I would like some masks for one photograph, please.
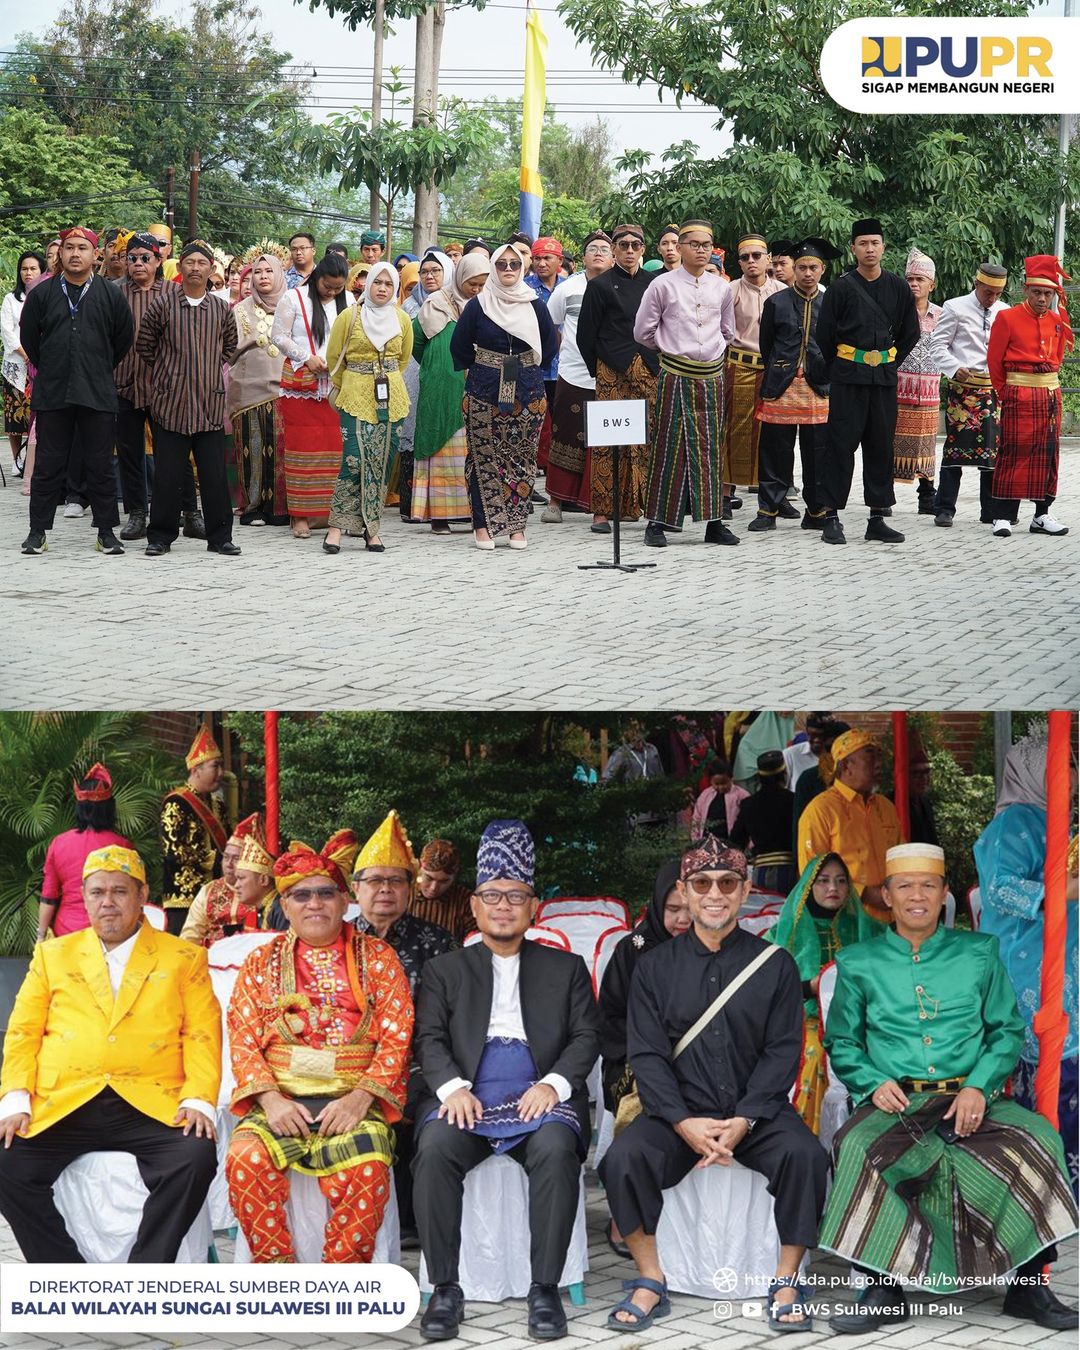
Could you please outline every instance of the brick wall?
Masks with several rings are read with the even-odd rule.
[[[208,714],[184,711],[172,711],[170,712],[149,712],[144,714],[144,721],[149,734],[166,750],[182,757],[187,753],[198,727]]]

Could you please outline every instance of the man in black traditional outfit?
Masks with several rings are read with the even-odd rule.
[[[915,300],[904,277],[881,269],[880,261],[885,249],[882,224],[874,218],[854,221],[851,246],[857,265],[826,289],[817,323],[817,340],[829,375],[830,401],[825,455],[819,457],[818,493],[827,516],[821,537],[829,544],[847,543],[839,513],[846,507],[853,477],[855,449],[862,445],[864,501],[871,511],[864,538],[889,543],[902,543],[905,536],[885,523],[895,501],[893,486],[893,443],[897,414],[897,370],[921,337]]]
[[[114,532],[119,521],[113,465],[117,394],[112,370],[133,344],[133,325],[130,307],[116,287],[93,275],[98,236],[83,226],[61,231],[60,272],[37,286],[27,297],[20,320],[20,342],[36,372],[30,406],[36,414],[37,456],[31,482],[30,529],[21,549],[25,555],[43,554],[47,549],[46,532],[53,527],[56,509],[64,501],[72,452],[78,447],[97,534],[96,549],[111,555],[125,552]]]
[[[801,1057],[803,1033],[802,987],[794,959],[738,926],[737,915],[751,888],[746,855],[709,834],[682,857],[679,884],[690,905],[693,928],[646,953],[637,964],[628,1001],[627,1048],[643,1111],[615,1140],[599,1166],[612,1214],[640,1272],[628,1295],[611,1314],[608,1325],[617,1330],[642,1330],[671,1309],[655,1241],[665,1190],[678,1184],[695,1166],[730,1165],[733,1159],[767,1176],[781,1248],[776,1274],[769,1287],[769,1320],[774,1329],[812,1329],[797,1271],[807,1248],[814,1246],[825,1199],[827,1155],[788,1100]]]

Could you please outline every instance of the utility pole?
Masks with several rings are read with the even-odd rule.
[[[189,185],[188,224],[187,239],[196,238],[198,231],[198,204],[200,165],[201,161],[199,151],[191,151],[189,158]]]
[[[172,233],[175,221],[175,167],[171,165],[167,168],[166,177],[166,197],[165,222]]]
[[[371,118],[370,126],[374,133],[382,121],[382,95],[385,28],[384,18],[385,8],[384,0],[375,0],[373,64]],[[370,189],[369,228],[376,231],[379,227],[380,203],[378,184]]]

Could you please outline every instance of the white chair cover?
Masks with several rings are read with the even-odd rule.
[[[217,1104],[219,1108],[228,1106],[235,1084],[229,1049],[226,1015],[239,969],[249,953],[277,936],[276,932],[259,930],[251,933],[241,933],[219,939],[209,947],[208,956],[212,986],[221,1008],[222,1024],[222,1080]]]
[[[760,936],[777,925],[779,915],[767,912],[754,914],[742,915],[737,919],[740,927],[756,935]]]
[[[569,949],[582,958],[591,975],[599,939],[614,927],[620,927],[619,921],[606,912],[584,914],[567,912],[557,916],[547,915],[544,920],[565,935],[569,942]],[[630,931],[626,926],[620,926],[623,933]]]
[[[629,911],[624,901],[610,897],[555,897],[541,903],[538,912],[538,922],[545,923],[551,915],[576,914],[586,913],[591,914],[601,913],[611,915],[611,922],[620,922],[629,927]]]
[[[144,916],[151,927],[159,931],[165,931],[167,927],[167,917],[164,908],[152,903],[148,903],[143,906]]]
[[[819,1138],[824,1148],[830,1149],[836,1132],[847,1119],[850,1113],[847,1088],[834,1075],[831,1064],[826,1053],[825,1060],[828,1082],[821,1108]],[[837,971],[835,962],[830,962],[821,971],[818,994],[820,1013],[819,1031],[823,1044],[828,1010],[836,987]]]
[[[956,898],[952,892],[947,890],[945,900],[944,926],[949,929],[954,928],[957,908]]]
[[[973,929],[977,931],[981,928],[982,904],[981,889],[977,885],[969,889],[968,900]]]
[[[600,1161],[609,1149],[614,1138],[614,1130],[615,1118],[614,1114],[602,1106],[598,1106],[599,1120],[593,1167],[599,1167]]]
[[[507,1298],[526,1298],[531,1280],[528,1191],[526,1171],[509,1156],[493,1154],[469,1172],[465,1178],[459,1280],[466,1300],[499,1303]],[[588,1268],[584,1178],[582,1174],[577,1213],[559,1286],[581,1283]],[[418,1278],[421,1292],[431,1292],[425,1260],[421,1256]]]
[[[148,1191],[143,1182],[133,1154],[120,1152],[95,1152],[82,1155],[63,1171],[54,1186],[55,1201],[69,1232],[88,1263],[125,1263],[134,1243]],[[205,1263],[213,1235],[209,1205],[205,1203],[178,1250],[177,1263]]]
[[[663,1209],[657,1231],[658,1256],[671,1290],[714,1300],[720,1298],[763,1297],[776,1266],[780,1248],[773,1215],[773,1204],[764,1176],[735,1162],[729,1167],[715,1166],[692,1170],[677,1186],[663,1192]]]
[[[318,1185],[318,1178],[292,1170],[290,1174],[290,1191],[286,1212],[298,1263],[322,1263],[325,1224],[329,1217],[329,1206]],[[376,1238],[373,1264],[400,1264],[400,1236],[398,1206],[391,1168],[389,1180],[389,1197]],[[238,1264],[252,1263],[251,1252],[241,1227],[237,1227],[234,1262]]]
[[[571,951],[571,944],[566,934],[557,928],[541,925],[535,925],[527,930],[525,935],[526,939],[540,942],[545,945],[567,951]]]
[[[627,934],[628,930],[621,926],[613,926],[601,933],[597,940],[590,971],[593,983],[594,994],[598,997],[604,974],[616,947]]]

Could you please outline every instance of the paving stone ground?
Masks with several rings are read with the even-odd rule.
[[[997,540],[977,520],[977,485],[965,475],[956,522],[948,531],[915,514],[915,487],[901,484],[893,523],[909,536],[902,546],[865,543],[863,507],[846,512],[848,547],[831,548],[789,521],[775,534],[746,535],[753,499],[735,517],[739,548],[705,546],[702,526],[692,526],[663,551],[643,547],[641,523],[624,528],[624,560],[659,564],[635,575],[578,570],[578,564],[610,556],[610,539],[590,534],[588,516],[567,514],[562,525],[529,524],[527,552],[479,552],[464,528],[448,539],[387,514],[382,555],[364,553],[362,541],[346,539],[337,558],[322,553],[320,533],[298,542],[284,529],[235,528],[244,555],[235,561],[209,555],[198,541],[181,540],[164,560],[147,560],[139,543],[122,559],[94,554],[91,520],[57,520],[46,556],[23,558],[18,549],[27,529],[27,502],[16,479],[0,490],[0,535],[7,550],[0,595],[5,707],[18,708],[547,708],[791,707],[1002,709],[1074,706],[1080,699],[1080,626],[1075,621],[1080,564],[1080,440],[1063,448],[1058,516],[1073,529],[1064,539],[1031,536],[1029,504],[1012,539]]]
[[[687,1295],[672,1294],[673,1313],[642,1335],[621,1335],[604,1327],[608,1312],[622,1295],[621,1281],[633,1273],[632,1265],[613,1254],[603,1238],[608,1211],[594,1172],[588,1172],[587,1217],[589,1236],[589,1268],[585,1278],[586,1305],[574,1308],[564,1296],[571,1333],[558,1343],[560,1350],[628,1350],[632,1346],[654,1347],[658,1350],[695,1350],[721,1346],[722,1350],[750,1350],[778,1343],[762,1319],[717,1316],[712,1301]],[[1076,1350],[1077,1332],[1056,1334],[1002,1315],[998,1293],[983,1291],[951,1297],[947,1302],[962,1308],[957,1314],[913,1317],[910,1322],[865,1336],[834,1337],[827,1328],[783,1342],[792,1350],[828,1341],[847,1350],[872,1345],[897,1350],[919,1350],[926,1345],[945,1350],[1020,1350],[1020,1346],[1049,1350]],[[291,1346],[325,1350],[351,1350],[375,1340],[359,1335],[326,1337],[316,1333],[280,1332],[264,1329],[232,1334],[142,1334],[96,1333],[44,1336],[0,1333],[0,1347],[16,1350],[47,1350],[58,1345],[83,1350],[123,1347],[151,1350],[191,1347],[195,1350],[290,1350]],[[527,1339],[525,1301],[514,1300],[502,1305],[470,1304],[461,1339],[445,1343],[450,1350],[522,1350],[535,1344]],[[1075,1302],[1078,1267],[1076,1238],[1059,1245],[1059,1259],[1051,1276],[1059,1297]],[[817,1253],[810,1270],[823,1281],[844,1279],[846,1265]],[[417,1323],[396,1334],[379,1336],[378,1344],[393,1347],[422,1346]],[[0,1220],[0,1261],[22,1260],[5,1222]],[[220,1236],[217,1244],[222,1262],[232,1260],[232,1243]],[[403,1262],[415,1275],[419,1253],[404,1253]],[[848,1301],[847,1288],[836,1286],[834,1297]],[[733,1312],[742,1313],[741,1303],[735,1302]]]

